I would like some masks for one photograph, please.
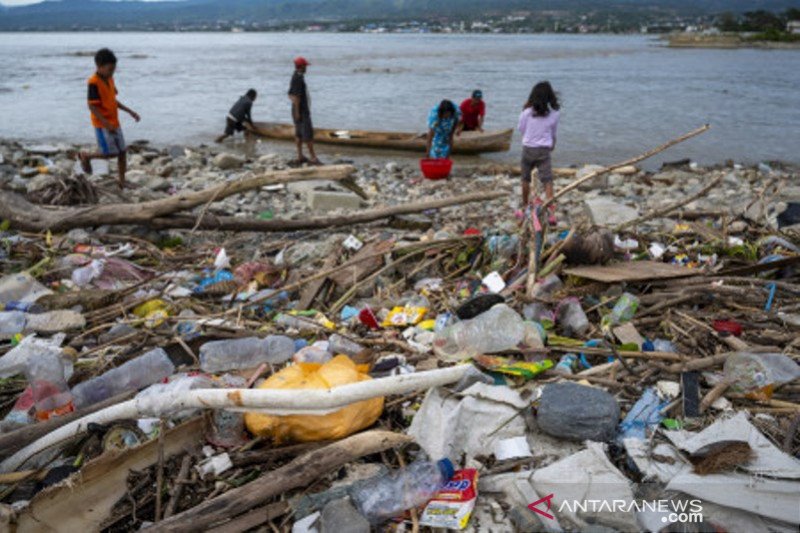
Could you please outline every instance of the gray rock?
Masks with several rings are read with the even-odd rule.
[[[56,146],[47,144],[37,144],[39,145],[24,146],[25,150],[32,154],[45,155],[55,155],[60,152],[60,148]]]
[[[54,184],[59,179],[55,176],[50,174],[39,174],[27,182],[26,192],[30,193],[34,193],[40,190],[48,187]]]
[[[320,533],[336,533],[345,532],[352,533],[370,533],[370,525],[366,518],[357,511],[351,503],[349,498],[343,498],[329,502],[323,509],[319,523],[319,527]]]
[[[34,167],[23,167],[20,171],[20,175],[24,178],[30,178],[38,175],[40,173],[39,172],[38,168]]]
[[[241,168],[247,160],[244,157],[229,153],[219,153],[213,160],[214,165],[218,168],[224,170],[228,170]]]
[[[638,210],[621,203],[617,202],[610,198],[606,197],[599,197],[592,199],[588,199],[584,201],[584,209],[592,224],[599,226],[612,227],[638,218],[639,214]]]
[[[357,195],[348,191],[328,191],[312,190],[307,194],[308,205],[312,210],[325,212],[340,209],[357,209],[361,207],[361,198]]]
[[[551,436],[578,441],[588,440],[606,442],[615,438],[620,415],[620,409],[616,399],[610,394],[600,389],[567,382],[547,385],[544,389],[539,404],[537,420],[540,429]]]
[[[599,189],[608,187],[608,177],[607,173],[602,175],[598,176],[579,186],[579,190]],[[576,172],[576,179],[581,179],[592,173],[602,169],[603,167],[599,165],[585,165]]]

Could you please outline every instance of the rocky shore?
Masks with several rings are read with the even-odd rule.
[[[482,190],[502,191],[508,194],[496,200],[389,220],[394,228],[458,235],[469,226],[488,232],[514,233],[516,225],[514,216],[519,196],[518,166],[489,163],[463,165],[456,160],[452,177],[444,181],[426,181],[413,163],[393,160],[389,154],[385,164],[340,160],[330,162],[355,164],[357,170],[354,183],[348,184],[325,181],[308,181],[268,187],[227,198],[208,206],[208,213],[255,219],[300,219],[420,201]],[[678,161],[654,173],[630,167],[591,180],[576,193],[566,196],[558,205],[559,226],[568,227],[587,223],[612,228],[696,194],[717,178],[719,184],[681,208],[683,213],[726,213],[733,218],[742,217],[732,229],[736,229],[748,219],[774,227],[791,225],[791,217],[779,218],[791,204],[800,202],[800,188],[797,184],[798,167],[777,163],[763,163],[749,168],[730,162],[704,168],[689,161]],[[135,188],[122,193],[115,187],[116,165],[98,161],[89,180],[98,197],[88,199],[100,203],[139,202],[166,197],[187,190],[198,191],[230,181],[248,178],[267,172],[289,168],[289,156],[277,154],[248,154],[241,144],[225,146],[174,146],[158,148],[141,143],[130,146],[128,180]],[[63,205],[87,204],[80,187],[62,183],[65,177],[78,173],[74,158],[78,145],[39,145],[0,141],[0,187],[26,195],[33,203],[59,203]],[[556,190],[601,167],[593,164],[577,168],[556,169]],[[675,222],[655,217],[644,227],[654,231],[669,231]]]

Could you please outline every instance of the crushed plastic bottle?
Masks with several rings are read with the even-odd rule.
[[[398,515],[406,510],[420,506],[428,502],[444,484],[451,479],[455,471],[452,462],[448,459],[442,459],[436,462],[419,460],[387,476],[375,477],[358,487],[351,496],[354,504],[361,514],[373,524],[378,524]]]
[[[252,337],[207,342],[201,346],[199,356],[202,370],[213,373],[231,370],[238,370],[258,367],[261,363],[279,364],[288,361],[295,352],[295,343],[291,338],[280,335],[270,335],[264,338]]]
[[[31,314],[38,314],[43,313],[47,310],[44,307],[34,302],[12,301],[8,301],[3,307],[3,311],[18,311]]]
[[[296,363],[317,363],[321,364],[330,360],[332,356],[328,349],[319,346],[317,342],[312,345],[306,346],[299,350],[292,356],[292,360]]]
[[[516,348],[525,339],[525,326],[521,316],[505,304],[497,304],[487,311],[471,319],[458,322],[446,328],[436,335],[433,342],[433,347],[436,354],[444,359],[457,360],[481,354],[499,352]]]
[[[731,384],[731,389],[736,392],[751,394],[761,398],[769,398],[776,387],[800,378],[800,366],[794,361],[785,355],[777,353],[763,353],[737,352],[729,356],[724,363],[723,372],[725,380]]]
[[[363,346],[349,339],[338,334],[333,334],[328,338],[329,347],[328,349],[331,354],[336,355],[343,354],[352,357],[357,355],[364,350]]]
[[[0,313],[0,338],[9,338],[23,331],[27,322],[25,313],[18,311],[5,311]]]
[[[547,305],[537,302],[523,306],[523,315],[526,320],[530,320],[541,324],[546,329],[552,329],[555,323],[555,315],[553,311],[549,309]]]
[[[565,374],[569,375],[573,374],[573,368],[578,360],[578,356],[573,353],[569,353],[562,356],[557,364],[554,369],[554,372],[561,374]]]
[[[72,390],[75,406],[79,408],[94,404],[124,392],[134,391],[158,382],[174,373],[175,369],[174,365],[165,351],[161,348],[156,348],[128,362],[99,376],[76,385]]]
[[[602,322],[604,327],[615,326],[630,321],[633,317],[638,309],[639,303],[639,299],[635,296],[626,292],[620,296],[610,314],[604,316]]]
[[[47,351],[28,358],[26,366],[25,374],[31,388],[35,410],[35,418],[40,421],[47,420],[52,417],[68,413],[74,410],[73,400],[67,381],[68,370],[65,365],[60,353],[56,351]]]
[[[101,276],[105,267],[105,260],[99,259],[91,261],[88,265],[75,269],[72,274],[71,278],[74,284],[80,287],[86,287],[94,280]]]
[[[539,299],[546,299],[551,297],[555,293],[564,287],[563,283],[559,277],[555,274],[551,274],[534,284],[533,297]]]
[[[583,336],[589,332],[590,328],[590,324],[579,300],[573,297],[569,297],[561,301],[556,308],[557,321],[562,330],[565,335],[570,337],[577,336]]]

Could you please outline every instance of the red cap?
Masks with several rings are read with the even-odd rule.
[[[296,67],[307,66],[311,64],[304,57],[300,56],[299,56],[294,59],[294,63]]]

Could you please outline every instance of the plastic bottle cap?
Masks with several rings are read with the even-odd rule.
[[[449,481],[455,473],[455,469],[453,464],[449,458],[443,458],[445,459],[440,459],[437,463],[444,478]]]

